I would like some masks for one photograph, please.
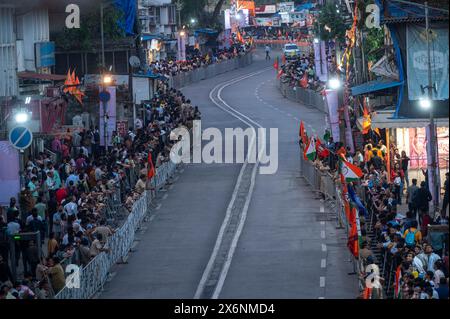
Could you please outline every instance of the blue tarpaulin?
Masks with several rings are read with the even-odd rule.
[[[115,0],[115,3],[116,7],[120,9],[123,13],[123,17],[122,19],[118,21],[119,26],[124,30],[127,35],[134,35],[134,25],[136,17],[136,2],[133,0]]]

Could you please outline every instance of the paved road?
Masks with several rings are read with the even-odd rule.
[[[186,87],[183,91],[202,111],[202,127],[226,128],[247,127],[242,121],[242,115],[248,116],[244,120],[254,126],[279,129],[279,169],[275,175],[253,174],[256,165],[228,164],[194,164],[185,166],[184,171],[173,185],[160,199],[161,205],[145,231],[140,234],[138,245],[126,264],[114,267],[112,280],[106,284],[100,298],[260,298],[354,298],[358,293],[356,277],[347,275],[352,271],[344,233],[335,229],[333,221],[324,221],[323,216],[328,209],[311,191],[299,174],[299,151],[297,140],[300,119],[306,122],[306,126],[322,134],[325,123],[325,114],[283,99],[276,86],[275,71],[269,68],[273,63],[262,60],[262,54],[257,54],[253,65]],[[219,84],[237,78],[225,87]],[[237,77],[257,73],[239,81]],[[210,101],[210,93],[216,103]]]

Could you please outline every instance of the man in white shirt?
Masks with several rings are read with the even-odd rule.
[[[78,213],[77,209],[78,207],[78,206],[76,202],[76,198],[77,197],[73,196],[71,201],[67,204],[64,207],[64,212],[69,216],[75,215],[76,218]]]

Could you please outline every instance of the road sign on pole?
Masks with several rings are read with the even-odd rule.
[[[9,136],[9,140],[13,147],[14,147],[19,150],[23,150],[28,148],[31,144],[33,139],[33,135],[31,131],[26,127],[22,126],[17,126],[10,131]]]

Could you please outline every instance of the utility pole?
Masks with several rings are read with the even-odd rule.
[[[432,189],[433,201],[435,212],[439,205],[439,182],[440,176],[438,176],[438,172],[437,149],[435,151],[436,141],[436,130],[434,120],[433,105],[431,105],[430,110],[430,142],[429,144],[431,156],[430,175],[433,177],[430,181]],[[428,2],[424,3],[425,8],[426,30],[427,52],[428,83],[427,87],[428,93],[428,98],[431,104],[433,99],[433,93],[434,85],[432,79],[431,57],[430,40],[430,31],[429,13]]]
[[[104,9],[103,0],[100,4],[100,11],[101,29],[101,36],[102,58],[102,66],[104,72],[105,66],[105,53],[104,34],[104,23],[103,19],[104,15]]]

